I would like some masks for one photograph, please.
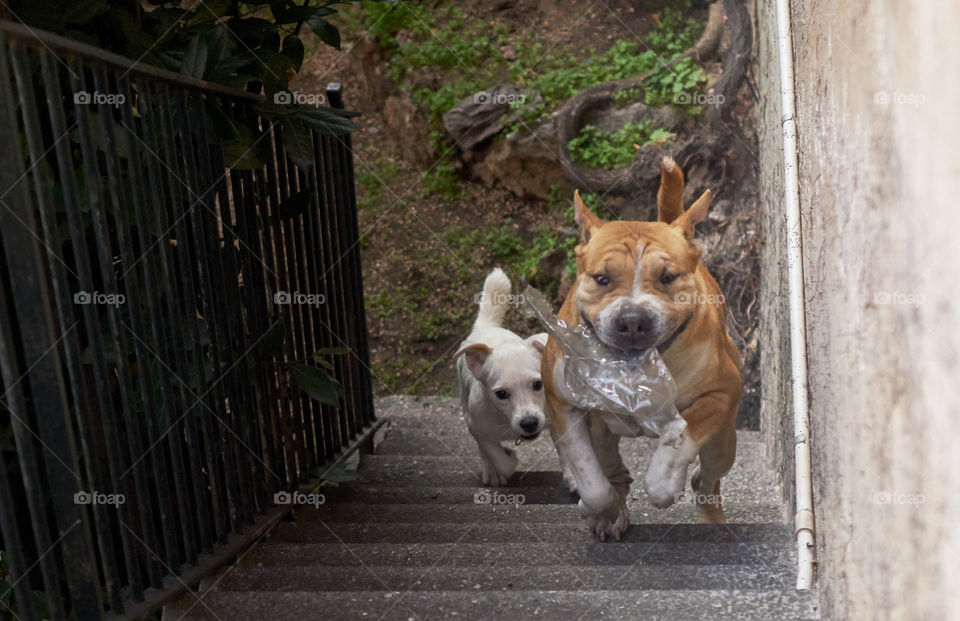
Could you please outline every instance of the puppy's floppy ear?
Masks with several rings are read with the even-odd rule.
[[[602,219],[597,216],[588,208],[579,195],[579,190],[575,190],[574,196],[575,210],[575,217],[576,223],[580,226],[582,238],[584,242],[588,242],[592,231],[600,226],[604,223]]]
[[[542,354],[545,348],[547,342],[548,336],[546,333],[538,333],[525,339],[525,343],[533,347],[540,354]]]
[[[706,190],[697,201],[678,218],[675,221],[673,225],[679,228],[689,241],[693,241],[695,225],[703,221],[706,217],[711,200],[712,195],[710,190]]]
[[[456,358],[461,355],[465,356],[468,368],[478,379],[482,374],[483,366],[488,356],[492,353],[492,349],[484,344],[478,343],[463,345],[456,353],[454,357]]]
[[[665,156],[661,163],[661,180],[657,196],[658,216],[658,221],[669,224],[678,218],[683,212],[682,200],[684,185],[684,178],[682,170],[676,164],[672,158]]]

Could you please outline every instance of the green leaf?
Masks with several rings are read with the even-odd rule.
[[[193,14],[187,22],[187,26],[192,26],[214,22],[227,15],[233,0],[206,0],[193,10]]]
[[[338,394],[339,383],[322,370],[302,363],[292,363],[291,368],[295,384],[311,398],[321,403],[335,407],[339,407]]]
[[[349,349],[342,347],[325,347],[317,350],[310,356],[315,359],[327,355],[341,355],[349,353]]]
[[[244,170],[260,169],[265,165],[259,154],[263,147],[255,141],[253,131],[245,125],[231,122],[238,133],[238,139],[229,141],[224,141],[222,145],[224,164],[225,168]]]
[[[307,24],[316,35],[324,42],[339,50],[341,45],[341,39],[339,31],[336,27],[321,16],[318,12],[307,20]]]
[[[318,107],[301,110],[298,118],[309,127],[322,133],[335,136],[347,134],[355,130],[355,126],[350,119],[337,112],[333,109],[325,106],[318,106]]]
[[[293,68],[299,72],[301,68],[304,58],[304,46],[301,40],[295,35],[289,35],[283,39],[282,49],[281,53],[289,59],[293,64]]]
[[[197,79],[202,79],[206,68],[208,51],[206,44],[199,34],[191,38],[187,45],[182,62],[181,66],[180,75]]]
[[[314,155],[311,131],[301,121],[294,119],[283,119],[281,123],[281,129],[284,148],[289,156],[301,170],[310,170],[314,162]]]

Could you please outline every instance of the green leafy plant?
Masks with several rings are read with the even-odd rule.
[[[651,120],[638,123],[628,123],[621,129],[615,132],[606,131],[591,125],[583,127],[578,136],[569,142],[571,157],[577,162],[589,167],[606,169],[628,166],[632,160],[638,147],[653,143],[669,144],[669,132],[662,128],[653,128]]]
[[[315,351],[304,360],[272,361],[268,362],[285,370],[295,385],[311,398],[321,403],[339,408],[340,383],[334,378],[334,365],[328,360],[328,356],[348,354],[348,350],[340,347],[326,347]],[[286,338],[286,329],[283,321],[279,321],[261,338],[258,348],[261,359],[277,358],[282,355]]]

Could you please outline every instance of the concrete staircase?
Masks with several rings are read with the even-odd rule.
[[[565,491],[553,445],[547,437],[518,447],[522,463],[510,486],[489,491],[479,486],[479,458],[454,398],[389,397],[378,401],[378,415],[392,418],[387,433],[372,455],[362,455],[357,481],[324,489],[325,505],[297,508],[293,521],[281,523],[234,564],[204,582],[197,592],[164,609],[163,620],[327,619],[511,619],[540,617],[554,619],[819,619],[816,591],[796,592],[793,535],[758,433],[740,432],[737,462],[722,489],[729,525],[696,525],[694,507],[685,503],[661,511],[650,506],[638,482],[633,485],[629,502],[633,524],[622,542],[601,543],[589,532],[576,511],[576,497]],[[623,439],[620,447],[636,479],[642,478],[653,442]]]

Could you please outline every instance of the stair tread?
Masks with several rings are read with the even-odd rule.
[[[475,524],[492,522],[503,523],[546,523],[576,525],[585,523],[574,506],[550,504],[493,505],[417,503],[395,504],[380,504],[342,500],[335,502],[331,499],[319,508],[305,507],[296,509],[297,521],[321,521],[328,524],[351,522],[451,522]],[[632,524],[651,523],[696,523],[696,510],[688,503],[677,504],[664,510],[654,508],[647,504],[632,500],[628,502]],[[741,505],[733,504],[725,507],[728,523],[751,523],[784,522],[783,508],[779,505]]]
[[[386,619],[435,618],[499,619],[508,618],[576,618],[583,616],[593,619],[643,618],[648,620],[711,619],[765,620],[770,619],[818,619],[816,593],[811,591],[779,590],[748,590],[705,589],[684,591],[682,596],[673,591],[657,590],[636,591],[601,590],[589,592],[539,590],[476,592],[452,591],[430,592],[377,592],[369,591],[335,592],[298,591],[282,592],[212,592],[202,595],[202,601],[184,599],[165,610],[164,618],[194,621],[234,618],[239,619],[266,618],[280,620],[301,620],[321,617],[327,620],[353,619],[371,617]]]
[[[455,522],[407,523],[380,522],[327,524],[314,521],[299,520],[295,522],[281,523],[271,530],[268,543],[403,543],[407,544],[436,543],[561,543],[580,544],[590,533],[586,524],[516,523],[473,523],[466,530],[464,524]],[[705,524],[636,524],[631,526],[623,537],[622,542],[693,543],[749,543],[754,542],[785,543],[790,541],[792,532],[788,525],[776,523],[711,525]]]
[[[443,567],[441,572],[422,567],[369,566],[345,567],[239,567],[210,582],[216,591],[244,591],[249,590],[276,591],[359,591],[363,590],[424,591],[575,590],[671,590],[748,588],[753,589],[789,589],[794,581],[792,575],[779,566],[721,565],[673,565],[667,573],[660,567],[621,565],[571,568],[567,565],[538,566],[533,572],[529,566],[513,564],[494,567]]]
[[[244,566],[351,566],[369,564],[408,566],[493,566],[514,563],[519,559],[531,567],[556,564],[577,565],[673,565],[696,564],[736,565],[745,564],[755,565],[780,564],[792,561],[793,551],[784,541],[715,543],[602,542],[585,534],[581,542],[477,543],[271,543],[254,547],[243,559]]]

